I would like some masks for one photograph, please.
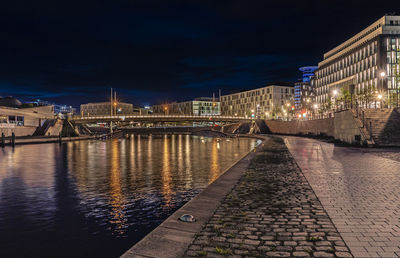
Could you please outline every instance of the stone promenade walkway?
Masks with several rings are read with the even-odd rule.
[[[274,137],[265,143],[263,150],[259,152],[246,172],[232,191],[225,199],[212,217],[190,246],[186,253],[187,257],[221,257],[225,256],[236,257],[352,257],[342,239],[303,175],[294,162],[281,138]]]
[[[400,163],[398,158],[400,153],[388,152],[388,158],[376,152],[370,153],[354,148],[337,147],[332,144],[325,143],[311,139],[296,137],[286,137],[285,140],[290,150],[313,189],[347,245],[355,257],[400,257]]]

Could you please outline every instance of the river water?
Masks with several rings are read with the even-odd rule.
[[[257,144],[257,140],[244,138],[226,139],[207,138],[187,135],[177,135],[166,137],[134,137],[130,139],[115,139],[104,141],[82,141],[59,144],[45,144],[18,146],[0,149],[0,257],[118,257],[158,225],[176,210],[196,195],[229,167]]]

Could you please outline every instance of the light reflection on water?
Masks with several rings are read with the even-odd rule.
[[[186,135],[176,135],[167,137],[133,137],[129,139],[116,139],[105,141],[85,141],[65,143],[60,146],[56,144],[26,145],[0,150],[0,257],[14,256],[44,256],[85,257],[90,256],[115,257],[121,254],[214,180],[227,168],[255,145],[256,141],[252,139],[221,139],[205,138]]]

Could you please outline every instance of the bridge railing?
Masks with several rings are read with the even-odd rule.
[[[222,119],[243,120],[252,120],[252,118],[245,117],[231,116],[202,116],[180,115],[116,115],[109,116],[111,115],[107,116],[77,116],[71,117],[71,120],[86,120],[107,119],[118,119],[124,121],[122,120],[129,119],[136,119],[134,118],[140,119],[151,118],[149,119],[164,118],[171,118],[192,119],[198,119],[205,120]]]

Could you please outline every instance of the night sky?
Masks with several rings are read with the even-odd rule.
[[[323,54],[369,25],[385,14],[400,10],[400,1],[384,1],[371,4],[366,1],[328,1],[324,0],[304,1],[231,0],[167,1],[135,0],[117,1],[39,1],[4,1],[0,8],[0,96],[12,95],[23,100],[38,98],[61,104],[77,106],[82,103],[108,100],[110,87],[115,88],[121,100],[140,106],[175,100],[185,100],[202,96],[210,97],[220,89],[225,94],[235,91],[260,87],[272,82],[294,82],[301,76],[298,67],[318,64]]]

